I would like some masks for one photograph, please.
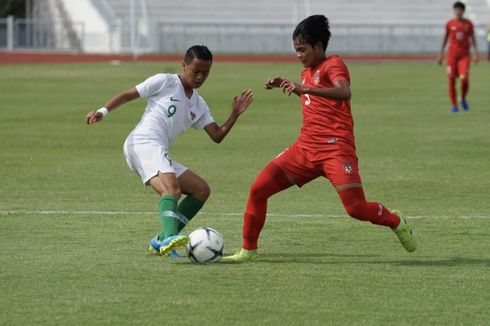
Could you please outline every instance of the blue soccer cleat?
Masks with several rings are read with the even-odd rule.
[[[158,235],[155,235],[151,240],[149,245],[149,249],[151,253],[156,254],[161,254],[160,248],[164,245],[165,240],[167,240],[167,243],[171,241],[170,237],[166,239],[163,241],[159,240]],[[180,255],[177,251],[173,250],[169,252],[167,256],[173,258],[184,258],[184,256]]]
[[[174,250],[170,252],[168,256],[168,257],[173,258],[179,259],[181,258],[185,258],[185,256],[183,256],[180,254],[175,250]]]
[[[188,243],[189,239],[187,236],[183,235],[173,235],[175,236],[170,236],[163,240],[160,244],[159,250],[162,255],[166,256],[170,256],[174,250],[180,248],[185,247]]]
[[[465,99],[461,99],[461,105],[464,111],[468,111],[469,109],[469,104]]]
[[[457,106],[452,106],[450,110],[450,113],[457,113],[459,111]]]
[[[161,242],[162,241],[158,239],[158,235],[155,235],[151,240],[149,244],[149,248],[150,252],[154,253],[155,254],[159,254],[160,252]]]

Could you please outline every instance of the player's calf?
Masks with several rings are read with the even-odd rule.
[[[366,201],[362,187],[354,187],[340,191],[339,195],[346,211],[351,217],[364,221],[368,221],[374,224],[379,225],[388,226],[393,229],[396,228],[399,223],[399,218],[388,210],[383,204],[375,202],[368,202]]]

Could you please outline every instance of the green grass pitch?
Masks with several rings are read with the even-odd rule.
[[[277,195],[269,201],[269,216],[261,238],[261,263],[240,265],[216,264],[201,266],[147,254],[147,243],[160,227],[157,212],[158,197],[149,189],[145,189],[123,160],[122,143],[143,112],[145,100],[135,101],[111,114],[102,123],[88,127],[83,122],[88,110],[99,108],[111,96],[157,72],[180,72],[179,63],[126,63],[116,66],[107,64],[31,65],[0,66],[0,325],[93,325],[106,324],[129,325],[411,325],[486,324],[490,319],[490,128],[490,66],[485,63],[472,67],[470,101],[471,111],[450,115],[444,68],[431,63],[348,63],[352,80],[352,103],[360,167],[367,196],[410,215],[420,244],[416,253],[407,254],[389,230],[348,218],[331,186],[324,178]],[[255,102],[221,145],[213,144],[204,132],[188,131],[173,146],[171,155],[205,178],[212,188],[211,198],[187,230],[209,225],[224,234],[226,254],[233,253],[241,244],[242,214],[249,187],[262,167],[297,137],[301,121],[299,99],[276,92],[267,93],[262,87],[267,77],[278,75],[299,80],[300,64],[228,64],[216,62],[207,83],[200,90],[220,123],[228,116],[232,96],[249,87],[255,90]]]

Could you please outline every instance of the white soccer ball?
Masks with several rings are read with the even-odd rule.
[[[207,227],[203,227],[195,230],[189,234],[189,241],[187,247],[188,258],[195,263],[207,263],[219,261],[223,254],[224,243],[223,238],[219,232],[214,229]]]

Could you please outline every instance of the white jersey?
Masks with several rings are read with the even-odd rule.
[[[185,91],[179,76],[175,74],[165,74],[161,73],[150,77],[146,80],[136,86],[139,95],[148,99],[148,103],[144,113],[140,121],[132,131],[125,142],[131,144],[144,144],[157,143],[167,149],[175,140],[179,135],[190,127],[197,129],[202,129],[214,121],[214,120],[204,99],[194,90],[190,99],[185,95]]]

